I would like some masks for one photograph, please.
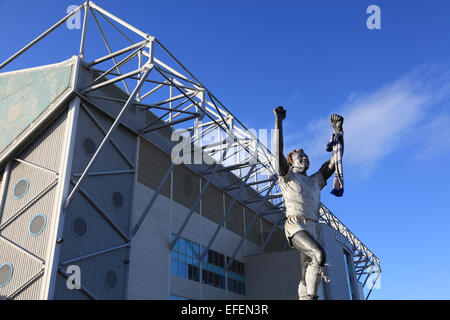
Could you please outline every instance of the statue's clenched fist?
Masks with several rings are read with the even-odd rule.
[[[341,116],[336,114],[332,114],[330,117],[330,122],[332,127],[334,128],[336,133],[338,133],[342,132],[342,128],[344,120],[345,119]]]
[[[281,106],[277,106],[279,107],[275,108],[273,112],[274,112],[276,118],[280,120],[284,120],[286,116],[286,110]]]

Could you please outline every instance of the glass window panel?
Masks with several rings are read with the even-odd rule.
[[[202,283],[206,284],[207,282],[207,270],[204,270],[203,268],[202,273]]]
[[[184,254],[186,253],[185,246],[185,240],[182,238],[180,238],[179,241],[179,252]]]
[[[199,251],[199,245],[195,243],[193,245],[193,250],[194,256],[197,255],[198,257]]]
[[[179,265],[179,276],[183,278],[186,278],[186,264],[184,262],[180,262]]]
[[[192,242],[188,241],[186,241],[186,254],[187,256],[191,256],[191,257],[193,256],[192,247]]]
[[[171,264],[171,274],[176,275],[178,275],[178,261],[172,259]]]
[[[178,252],[173,250],[172,249],[171,255],[172,259],[177,260],[178,260]]]

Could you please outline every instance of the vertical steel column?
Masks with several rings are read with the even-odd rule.
[[[86,1],[83,6],[84,6],[84,15],[83,24],[81,41],[80,46],[79,57],[82,59],[84,59],[85,44],[86,38],[87,26],[89,11],[89,1]]]

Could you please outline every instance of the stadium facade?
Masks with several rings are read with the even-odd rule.
[[[77,55],[65,61],[45,66],[0,73],[0,178],[0,299],[296,299],[301,267],[299,252],[288,248],[283,230],[284,208],[270,152],[242,123],[153,36],[148,35],[91,2],[86,2],[1,65],[0,71],[70,19],[84,12],[80,50]],[[328,263],[325,270],[330,282],[321,284],[320,299],[366,299],[381,273],[379,259],[322,204],[321,210],[320,241],[326,251]],[[192,160],[199,155],[205,160],[201,164],[173,163],[171,153],[178,141],[172,141],[172,134],[182,129],[189,133]],[[98,27],[108,51],[105,55],[88,59],[85,51],[88,21]],[[117,37],[123,37],[129,42],[113,52],[100,22],[113,26]],[[205,144],[203,139],[214,136],[214,141]]]

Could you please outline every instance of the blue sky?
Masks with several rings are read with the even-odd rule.
[[[339,199],[329,195],[330,186],[323,191],[322,200],[381,260],[382,267],[381,290],[373,291],[371,299],[450,299],[449,252],[446,246],[450,243],[448,197],[450,175],[447,164],[450,154],[450,35],[450,1],[363,1],[359,0],[339,1],[147,1],[108,1],[96,0],[96,4],[160,39],[248,128],[273,128],[272,108],[282,104],[287,110],[285,152],[300,146],[311,156],[311,172],[330,156],[324,150],[331,131],[327,119],[331,113],[341,113],[345,118],[344,124],[346,147],[344,160],[345,196]],[[4,60],[65,15],[66,8],[72,4],[82,4],[74,1],[0,1],[0,61]],[[76,53],[80,31],[63,28],[44,43],[38,44],[32,54],[26,53],[5,70],[62,61]],[[366,26],[366,9],[371,3],[381,7],[381,30],[369,30]]]

